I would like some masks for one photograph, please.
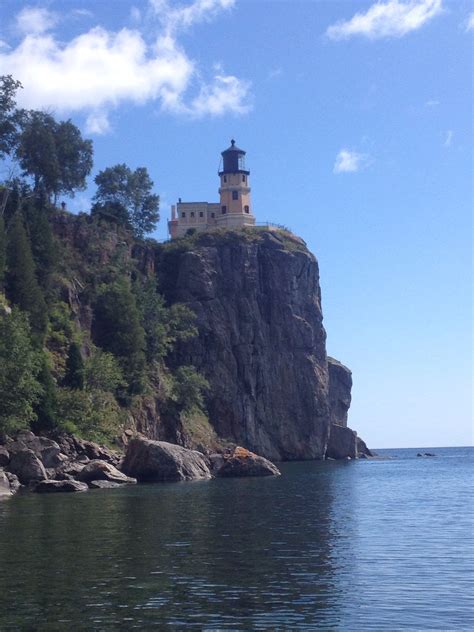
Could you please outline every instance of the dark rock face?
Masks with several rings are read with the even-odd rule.
[[[224,458],[221,466],[217,469],[216,476],[221,477],[242,477],[265,476],[277,476],[281,473],[276,466],[268,460],[249,451],[238,446],[232,455]]]
[[[174,481],[211,478],[211,474],[206,460],[201,453],[164,442],[150,440],[140,437],[131,440],[127,447],[126,455],[121,468],[125,473],[136,478],[141,482]]]
[[[78,474],[77,479],[88,484],[91,481],[97,481],[102,480],[122,484],[136,484],[136,479],[127,476],[121,472],[111,464],[100,460],[93,460],[84,466]]]
[[[271,231],[263,231],[257,235],[247,236],[243,233],[205,234],[191,250],[165,250],[160,265],[173,272],[174,278],[164,289],[169,299],[187,303],[197,315],[198,337],[182,345],[174,358],[176,364],[193,364],[209,381],[212,395],[207,403],[210,420],[218,435],[274,460],[323,458],[329,432],[328,373],[325,346],[326,335],[322,323],[318,266],[316,259],[306,248],[302,240]]]
[[[7,466],[10,460],[10,456],[9,453],[5,447],[0,445],[0,467],[4,467]]]
[[[331,423],[346,427],[347,425],[348,411],[351,403],[352,373],[348,368],[338,361],[328,356],[329,390],[329,399]]]
[[[366,457],[370,457],[374,456],[374,453],[369,449],[364,441],[359,437],[357,437],[357,449],[358,457],[360,458],[365,456]]]
[[[37,493],[53,493],[76,492],[88,491],[88,485],[79,481],[71,480],[46,480],[40,482],[35,486],[33,491]]]
[[[9,466],[9,470],[18,477],[19,481],[23,484],[26,485],[33,481],[47,480],[47,474],[43,464],[31,449],[23,449],[12,454]]]
[[[343,459],[348,457],[353,458],[357,458],[357,433],[347,427],[332,424],[326,452],[326,458],[337,459]]]

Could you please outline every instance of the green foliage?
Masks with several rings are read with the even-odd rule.
[[[6,237],[4,220],[3,215],[0,214],[0,291],[3,287],[3,284],[5,272],[6,262]]]
[[[146,168],[140,167],[133,171],[126,164],[118,164],[101,171],[94,180],[98,188],[94,198],[95,203],[92,209],[92,214],[100,216],[131,228],[136,236],[140,238],[144,235],[153,231],[159,219],[159,196],[152,193],[153,183]]]
[[[44,112],[29,110],[20,135],[16,155],[24,174],[33,177],[35,191],[44,190],[47,195],[56,195],[63,193],[73,195],[76,190],[84,189],[86,185],[86,178],[92,168],[92,141],[83,139],[79,130],[70,120],[57,123],[52,116]]]
[[[87,439],[98,441],[107,441],[117,436],[124,422],[124,415],[112,394],[99,390],[90,391],[64,388],[60,388],[58,392],[58,407],[59,429],[77,434]]]
[[[23,113],[21,110],[17,110],[16,105],[16,93],[18,89],[22,87],[21,83],[13,78],[11,75],[4,75],[0,77],[0,159],[11,154],[17,143],[18,139],[18,129],[22,119]]]
[[[89,390],[96,390],[112,392],[113,393],[126,386],[122,371],[116,359],[111,353],[105,352],[100,349],[96,349],[91,357],[86,361],[85,368],[85,387]]]
[[[142,314],[142,322],[146,335],[146,350],[148,362],[159,361],[165,357],[178,341],[184,341],[197,335],[197,330],[195,326],[195,313],[183,304],[174,304],[170,308],[166,307],[163,297],[157,293],[155,281],[150,279],[142,286],[137,286],[136,290],[139,304]]]
[[[49,359],[45,353],[42,352],[40,370],[38,376],[38,381],[41,387],[40,395],[34,407],[35,415],[35,419],[32,424],[34,432],[48,431],[56,428],[58,421],[57,398],[57,386],[52,376]]]
[[[85,384],[85,370],[84,363],[79,345],[73,341],[69,347],[65,368],[66,370],[63,382],[64,386],[74,389],[83,389]]]
[[[37,378],[40,367],[40,358],[38,352],[33,348],[30,337],[30,331],[27,316],[15,307],[11,314],[0,310],[0,434],[9,432],[26,426],[35,419],[34,406],[38,399],[41,391]]]
[[[120,279],[102,288],[97,299],[94,310],[94,338],[97,345],[116,356],[122,369],[129,388],[129,394],[141,393],[145,385],[145,370],[146,366],[145,349],[145,333],[140,322],[140,314],[128,280]]]
[[[210,423],[208,417],[199,409],[194,408],[181,414],[180,419],[185,437],[186,441],[186,447],[204,452],[211,450],[216,451],[222,447],[222,441],[217,436],[214,429]]]
[[[34,334],[41,340],[46,330],[47,324],[47,311],[46,304],[35,274],[35,266],[29,240],[24,225],[21,213],[17,212],[14,216],[8,232],[7,259],[7,294],[11,301],[29,314],[31,327]]]
[[[203,392],[209,388],[209,383],[203,376],[196,371],[195,367],[191,366],[181,366],[174,372],[172,388],[172,399],[176,404],[180,410],[186,413],[191,411],[196,408],[202,410],[204,406]]]
[[[36,267],[37,276],[41,286],[45,291],[49,288],[51,277],[57,264],[57,247],[50,223],[48,219],[48,203],[44,196],[38,194],[35,200],[29,200],[23,206],[23,213],[26,219],[26,223],[31,243],[31,247]]]

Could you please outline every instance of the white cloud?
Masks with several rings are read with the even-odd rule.
[[[444,146],[446,147],[450,147],[452,143],[453,137],[454,134],[452,130],[448,130],[445,135]]]
[[[0,74],[11,74],[22,82],[24,89],[18,94],[20,106],[39,109],[52,109],[59,113],[83,112],[87,116],[86,127],[90,133],[103,134],[110,130],[108,115],[111,110],[125,102],[140,104],[155,102],[164,110],[180,115],[197,116],[218,116],[226,113],[241,114],[248,111],[249,83],[230,74],[226,75],[218,68],[211,83],[207,84],[200,79],[201,74],[196,64],[178,43],[179,26],[185,27],[215,15],[218,9],[225,9],[232,6],[234,0],[197,0],[178,9],[169,7],[168,2],[161,2],[161,27],[157,30],[154,41],[150,43],[138,29],[123,28],[117,32],[108,31],[101,27],[95,27],[64,43],[53,33],[44,31],[54,23],[45,19],[25,20],[25,9],[21,12],[23,28],[30,29],[17,47],[7,50],[0,47]],[[158,10],[158,0],[153,0],[153,12]]]
[[[354,35],[364,36],[370,39],[376,39],[390,37],[401,37],[420,28],[427,22],[442,12],[442,0],[389,0],[385,2],[377,2],[370,7],[366,13],[357,13],[350,20],[338,22],[327,29],[326,33],[329,38],[335,40],[346,39]]]
[[[90,18],[94,15],[92,11],[85,9],[73,9],[72,11],[72,15],[79,17],[83,17]]]
[[[142,16],[140,9],[135,6],[132,6],[130,10],[130,18],[132,22],[137,23],[141,22]]]
[[[465,28],[466,32],[474,30],[474,12],[472,12],[468,17],[465,23]]]
[[[430,107],[431,108],[436,107],[440,104],[439,100],[433,99],[431,99],[427,101],[426,100],[425,105],[426,107]]]
[[[356,172],[366,167],[369,163],[369,157],[367,154],[363,154],[344,148],[339,151],[336,159],[333,170],[334,173],[339,173]]]
[[[16,15],[16,26],[19,31],[24,34],[41,34],[53,28],[59,19],[56,14],[44,8],[34,7],[25,7]]]

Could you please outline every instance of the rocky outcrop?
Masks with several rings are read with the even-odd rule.
[[[331,423],[346,427],[347,425],[348,412],[351,402],[352,374],[350,370],[340,362],[328,356],[329,392],[329,402]]]
[[[324,458],[329,429],[328,372],[325,345],[326,335],[322,324],[318,264],[302,240],[287,233],[275,231],[253,231],[248,234],[241,232],[210,233],[201,235],[191,247],[180,247],[179,241],[162,249],[158,268],[167,274],[161,288],[170,301],[185,302],[197,315],[198,337],[181,346],[171,359],[176,365],[193,364],[210,382],[210,394],[207,403],[210,420],[218,435],[273,460]]]
[[[215,475],[218,477],[243,477],[266,476],[277,476],[281,473],[275,465],[265,458],[255,454],[241,447],[237,447],[231,455],[223,456],[220,466],[216,468]]]
[[[207,462],[203,454],[193,450],[189,450],[180,446],[160,441],[154,441],[140,437],[132,439],[128,444],[126,454],[121,468],[123,472],[141,482],[175,481],[201,479],[211,479],[211,473]]]
[[[357,450],[358,456],[359,458],[363,456],[370,457],[375,456],[375,452],[374,454],[367,446],[365,442],[359,437],[357,437]]]
[[[326,452],[326,459],[344,459],[348,457],[352,459],[357,458],[357,433],[347,427],[332,424],[331,426],[329,439]]]
[[[119,484],[136,484],[137,480],[127,476],[121,472],[111,464],[100,460],[93,460],[84,466],[77,476],[78,480],[87,483],[95,481],[107,481]]]

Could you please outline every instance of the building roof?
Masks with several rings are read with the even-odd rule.
[[[235,145],[235,141],[233,138],[231,141],[231,146],[222,152],[222,154],[230,152],[236,152],[244,154],[246,154],[246,152]]]

